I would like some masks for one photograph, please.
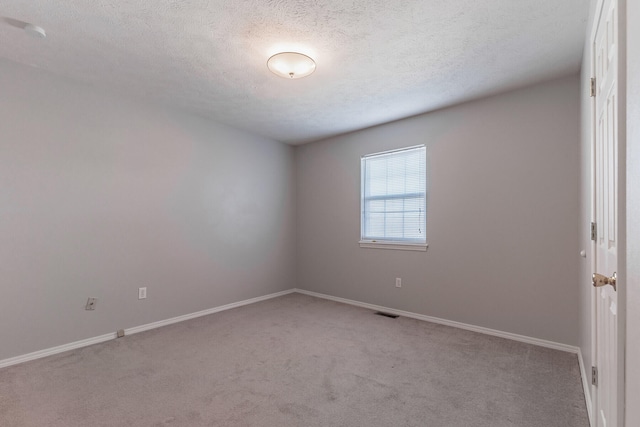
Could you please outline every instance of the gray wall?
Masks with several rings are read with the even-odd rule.
[[[293,149],[289,146],[176,112],[162,110],[70,82],[28,67],[0,61],[0,319],[0,360],[62,344],[295,287],[294,274],[295,191],[293,184]],[[88,296],[99,298],[95,312],[83,310]],[[148,286],[148,300],[137,301],[137,288]]]
[[[166,110],[74,83],[31,68],[0,60],[0,240],[1,291],[0,308],[0,360],[25,353],[295,287],[569,344],[577,344],[578,198],[578,77],[573,76],[351,134],[294,148],[182,113]],[[422,253],[359,248],[359,159],[362,154],[426,142],[429,153],[429,252]],[[88,295],[100,299],[95,312],[83,310]],[[137,301],[137,287],[148,286],[149,299]],[[403,288],[394,288],[394,277],[403,277]]]
[[[297,215],[297,270],[298,288],[573,345],[578,343],[578,299],[579,127],[579,75],[565,78],[381,126],[318,142],[296,147]],[[427,144],[429,168],[428,193],[427,253],[359,248],[360,155],[422,143]],[[403,278],[403,288],[394,288],[394,277]]]

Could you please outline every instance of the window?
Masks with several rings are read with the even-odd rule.
[[[414,250],[426,250],[426,147],[423,145],[397,150],[366,155],[361,158],[361,247],[369,247]]]

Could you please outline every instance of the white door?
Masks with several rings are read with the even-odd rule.
[[[598,281],[594,276],[595,295],[595,365],[598,370],[598,385],[594,388],[595,398],[594,424],[599,427],[617,427],[621,421],[617,412],[618,366],[617,317],[618,301],[614,280],[617,269],[618,234],[618,98],[617,76],[618,68],[618,19],[617,0],[604,0],[593,39],[595,78],[595,178],[594,182],[595,220],[597,227],[597,234],[595,244],[595,272],[601,275]]]

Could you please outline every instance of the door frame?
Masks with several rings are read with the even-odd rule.
[[[627,271],[626,267],[627,259],[626,240],[627,236],[626,215],[626,128],[627,112],[626,53],[627,49],[626,28],[626,0],[617,0],[618,20],[618,62],[617,66],[618,104],[618,121],[617,125],[618,139],[618,180],[617,197],[618,207],[617,211],[618,229],[617,305],[618,309],[617,322],[617,342],[618,346],[617,375],[617,412],[618,426],[609,427],[625,427],[625,403],[626,399],[625,390],[626,333],[627,299],[626,295]],[[590,146],[591,150],[590,173],[590,220],[595,222],[596,214],[595,186],[596,182],[595,156],[596,132],[596,101],[594,96],[590,101]],[[595,76],[595,62],[594,47],[595,35],[600,21],[605,0],[596,0],[594,19],[588,33],[588,42],[590,58],[590,77]],[[591,319],[591,360],[595,365],[596,357],[596,305],[597,289],[593,288],[590,293]],[[598,392],[597,387],[591,385],[591,405],[594,410],[590,421],[593,427],[597,424],[596,401]],[[595,272],[596,241],[591,241],[589,263],[591,273]]]

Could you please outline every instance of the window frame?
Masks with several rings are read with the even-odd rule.
[[[427,200],[428,196],[427,185],[427,152],[425,143],[396,149],[362,155],[360,169],[361,169],[360,198],[360,235],[359,246],[363,248],[390,249],[410,251],[427,251],[428,245],[426,236],[427,212]],[[366,176],[365,159],[375,157],[397,153],[416,149],[423,149],[424,161],[425,168],[424,187],[424,203],[423,207],[424,213],[424,218],[421,225],[425,231],[425,237],[424,242],[415,242],[404,240],[380,239],[369,239],[365,238],[365,203],[369,198],[365,197],[365,184]],[[399,194],[388,198],[398,198]],[[374,196],[378,198],[381,196]]]

